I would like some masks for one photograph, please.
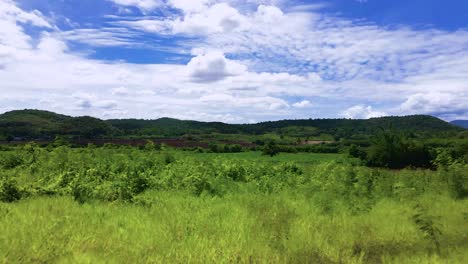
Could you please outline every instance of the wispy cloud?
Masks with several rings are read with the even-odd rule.
[[[101,28],[97,29],[93,28],[88,28],[86,29],[80,29],[65,31],[63,31],[57,34],[59,37],[67,41],[71,41],[76,42],[87,44],[94,46],[106,47],[107,46],[135,46],[138,44],[134,39],[141,36],[139,33],[131,31],[126,28]]]

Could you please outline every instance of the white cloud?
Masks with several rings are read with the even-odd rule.
[[[208,8],[209,4],[215,2],[217,2],[213,0],[168,0],[168,4],[175,8],[182,10],[186,13],[199,12],[203,11],[204,9]]]
[[[61,32],[56,34],[58,37],[68,41],[72,41],[77,42],[88,44],[94,46],[104,47],[121,46],[136,46],[135,42],[132,38],[138,37],[138,34],[123,28],[102,28],[98,29],[89,28],[85,29],[78,29]]]
[[[387,115],[386,113],[373,110],[374,109],[370,106],[361,105],[357,105],[352,107],[343,112],[343,116],[347,118],[360,119],[366,119],[370,118],[379,117]]]
[[[156,9],[157,7],[161,7],[165,4],[160,0],[107,0],[113,2],[116,4],[124,6],[134,6],[146,12],[149,11]]]
[[[278,110],[290,108],[289,107],[288,103],[282,99],[278,98],[270,97],[237,97],[227,94],[211,94],[200,97],[200,101],[204,103],[208,103],[212,107],[225,107],[246,108],[250,109],[271,110]]]
[[[167,21],[158,20],[154,20],[142,19],[141,20],[133,21],[120,21],[112,23],[120,26],[124,26],[139,30],[144,31],[162,34],[170,34],[172,30],[171,24],[167,23]]]
[[[247,68],[243,65],[234,61],[225,58],[224,54],[215,51],[204,54],[201,54],[191,59],[187,66],[188,71],[193,80],[197,82],[211,82],[218,81],[230,76],[234,76],[243,74],[246,72]]]
[[[172,22],[173,33],[183,33],[192,35],[199,34],[204,34],[224,32],[232,32],[241,29],[246,26],[245,17],[239,13],[236,9],[224,3],[216,4],[198,13],[189,13],[182,19],[178,19]]]
[[[170,34],[199,35],[204,35],[218,33],[231,32],[244,30],[249,26],[247,19],[244,15],[240,14],[238,10],[225,3],[219,3],[201,8],[196,8],[195,1],[193,5],[185,5],[179,7],[184,8],[184,15],[176,18],[162,19],[144,19],[133,21],[126,21],[126,20],[114,22],[114,24],[130,27],[139,30],[163,34]]]
[[[401,113],[414,114],[418,113],[421,114],[427,114],[438,115],[443,117],[458,116],[463,116],[468,114],[468,98],[465,92],[461,96],[457,94],[438,92],[429,92],[427,93],[420,93],[411,95],[405,102],[401,104],[400,109]]]
[[[298,108],[306,108],[312,106],[312,103],[311,102],[307,100],[302,100],[304,101],[297,102],[293,104],[293,107]]]
[[[41,12],[37,10],[33,10],[32,12],[28,12],[24,11],[16,6],[14,2],[10,0],[0,0],[0,16],[2,20],[7,20],[11,22],[12,21],[24,23],[29,23],[35,26],[48,28],[52,27],[45,17],[43,16]]]
[[[302,5],[298,5],[292,6],[287,9],[290,12],[304,12],[317,11],[321,9],[325,8],[329,6],[329,4],[322,2],[323,3],[306,4]]]

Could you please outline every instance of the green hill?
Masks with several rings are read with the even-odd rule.
[[[18,110],[0,114],[0,139],[14,138],[29,139],[51,139],[58,135],[86,138],[99,138],[117,136],[122,138],[131,137],[178,137],[186,134],[203,135],[209,135],[214,133],[223,134],[235,134],[258,135],[272,133],[284,136],[297,137],[303,137],[327,135],[336,139],[345,138],[365,138],[383,129],[389,129],[409,133],[419,137],[433,137],[439,135],[452,135],[464,130],[463,129],[431,116],[418,115],[401,117],[386,117],[363,120],[341,119],[310,119],[273,121],[254,124],[228,124],[220,122],[209,122],[189,121],[166,118],[162,118],[154,120],[126,119],[101,120],[93,117],[73,117],[40,110]]]
[[[338,119],[316,119],[272,121],[253,124],[228,124],[217,122],[213,123],[192,121],[188,121],[166,118],[154,120],[139,120],[135,119],[119,120],[107,120],[110,124],[129,135],[155,135],[176,136],[188,133],[193,134],[202,134],[214,132],[226,134],[231,133],[237,133],[257,135],[268,133],[274,133],[299,136],[327,134],[332,135],[336,138],[348,138],[358,136],[373,134],[382,129],[389,129],[414,133],[427,136],[439,133],[454,132],[460,131],[461,129],[437,118],[431,116],[415,115],[416,116],[374,118],[366,120]]]
[[[102,137],[110,134],[114,131],[113,127],[104,121],[96,118],[86,116],[82,117],[72,117],[51,112],[38,110],[16,110],[0,115],[0,138],[3,137],[4,139],[11,138],[38,139],[51,139],[58,135],[63,135],[90,138]]]

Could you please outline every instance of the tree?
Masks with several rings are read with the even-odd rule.
[[[269,155],[271,157],[275,156],[279,154],[279,150],[278,146],[277,146],[275,141],[272,140],[267,143],[262,150],[262,154],[265,155]]]
[[[218,153],[219,151],[219,147],[216,143],[212,142],[210,142],[208,146],[209,150],[213,153]]]
[[[427,148],[422,144],[406,138],[400,134],[393,133],[388,131],[383,131],[383,132],[374,137],[374,139],[368,153],[368,166],[383,167],[394,169],[401,169],[409,166],[418,167],[431,167],[431,156]]]

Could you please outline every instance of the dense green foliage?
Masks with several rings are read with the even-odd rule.
[[[32,143],[19,147],[3,147],[0,151],[0,226],[5,227],[0,234],[0,260],[4,262],[87,262],[115,262],[119,263],[150,262],[178,263],[182,262],[213,263],[225,262],[260,263],[467,263],[467,222],[468,168],[465,162],[453,158],[449,150],[441,150],[434,161],[435,170],[419,170],[407,169],[395,171],[362,167],[356,161],[337,154],[280,154],[273,157],[265,156],[258,152],[229,153],[225,154],[176,151],[148,143],[144,148],[107,145],[103,147],[72,148],[64,146],[42,148]]]
[[[416,168],[429,168],[433,169],[442,163],[447,164],[451,164],[455,162],[464,163],[468,163],[468,142],[466,139],[458,140],[448,139],[435,142],[430,140],[423,140],[412,138],[406,134],[389,131],[381,131],[371,138],[367,147],[360,147],[355,144],[351,144],[348,149],[349,157],[358,158],[365,164],[371,167],[380,167],[392,169],[400,169],[409,167]]]
[[[370,166],[383,167],[394,169],[401,169],[409,166],[427,168],[431,167],[431,155],[429,149],[424,145],[411,140],[399,134],[388,132],[382,132],[373,139],[373,143],[369,149],[368,153],[366,156],[367,162]]]

